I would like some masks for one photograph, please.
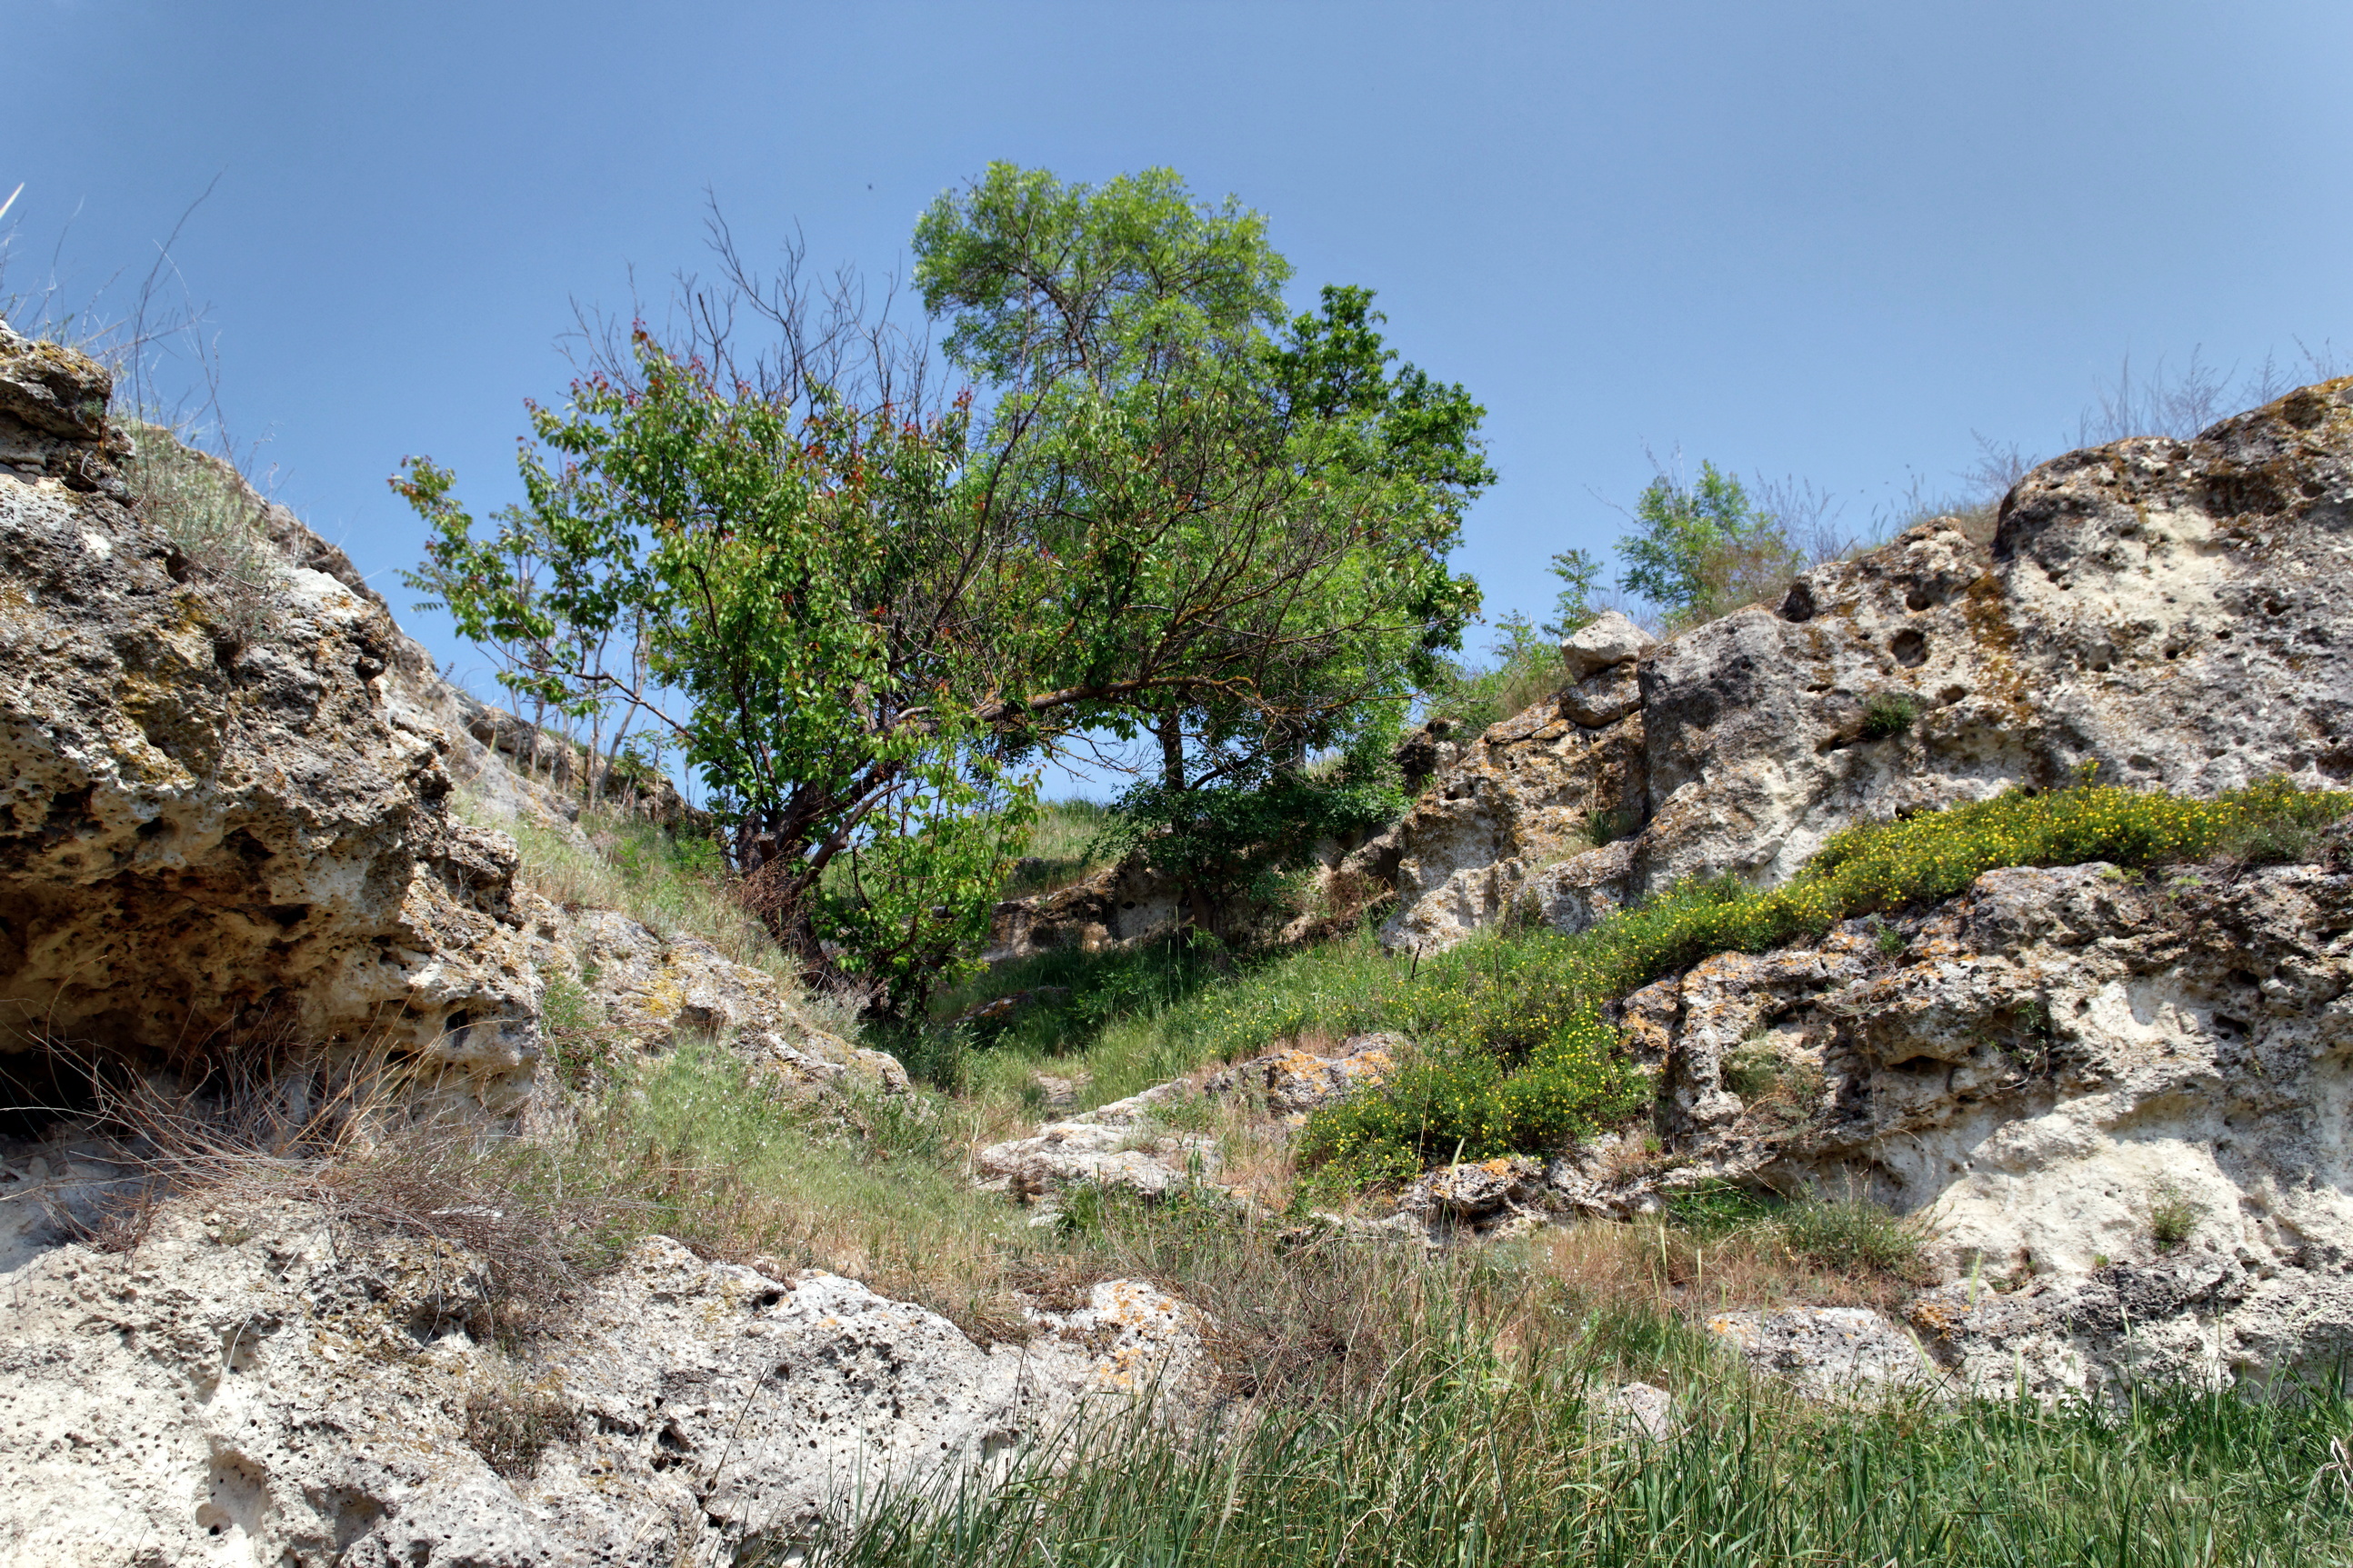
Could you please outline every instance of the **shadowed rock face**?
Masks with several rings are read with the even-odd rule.
[[[1400,908],[1384,933],[1393,946],[1441,947],[1499,920],[1517,902],[1572,930],[1627,898],[1693,876],[1736,875],[1762,885],[1786,879],[1833,833],[1852,823],[1993,795],[2014,784],[2051,784],[2096,763],[2104,778],[2208,795],[2274,773],[2320,785],[2353,776],[2353,668],[2337,655],[2353,630],[2353,377],[2306,388],[2216,426],[2192,442],[2138,438],[2068,455],[2033,470],[2010,493],[1990,551],[1945,520],[1922,525],[1870,555],[1809,572],[1777,607],[1754,606],[1638,653],[1639,704],[1610,722],[1609,670],[1491,730],[1438,777],[1405,822],[1361,855],[1395,869]],[[1622,844],[1596,852],[1589,823],[1607,812]]]
[[[0,1050],[72,1041],[98,1050],[179,1055],[233,1037],[376,1043],[443,1059],[489,1084],[522,1069],[534,1054],[537,984],[510,906],[512,842],[452,818],[446,732],[390,712],[384,679],[395,658],[414,652],[376,598],[321,570],[290,563],[273,585],[268,625],[246,641],[228,634],[210,585],[153,524],[123,501],[96,431],[78,426],[66,437],[103,485],[70,483],[43,466],[0,467]],[[0,382],[27,378],[69,351],[0,342]],[[80,360],[81,384],[103,405],[105,376]]]

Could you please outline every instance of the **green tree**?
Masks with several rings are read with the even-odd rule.
[[[1661,472],[1642,492],[1634,510],[1635,531],[1620,539],[1618,549],[1627,564],[1620,580],[1622,589],[1644,595],[1663,611],[1671,626],[1689,626],[1712,619],[1755,599],[1803,567],[1805,561],[1777,518],[1753,502],[1739,479],[1704,462],[1695,485]]]
[[[1393,372],[1362,290],[1330,291],[1319,314],[1286,320],[1278,291],[1288,272],[1255,213],[1197,201],[1165,170],[1085,187],[1001,164],[927,212],[916,234],[917,280],[973,390],[941,398],[918,348],[797,284],[756,279],[727,250],[729,287],[691,298],[681,342],[636,331],[555,409],[535,408],[521,463],[528,500],[480,537],[446,470],[415,458],[395,482],[433,526],[425,563],[411,580],[448,605],[466,635],[524,647],[520,687],[575,706],[616,696],[613,676],[571,655],[580,631],[624,616],[641,628],[653,679],[639,699],[732,824],[732,858],[773,930],[812,964],[852,971],[905,1011],[982,932],[997,868],[1029,809],[1032,763],[1083,735],[1159,736],[1179,787],[1288,772],[1376,731],[1477,607],[1474,585],[1445,569],[1466,500],[1492,478],[1476,447],[1477,405],[1409,367]],[[739,304],[776,327],[773,346],[745,359],[733,323]]]

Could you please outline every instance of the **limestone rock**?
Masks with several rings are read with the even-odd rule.
[[[1637,1055],[1658,1068],[1674,1181],[1725,1180],[1877,1200],[1924,1226],[1929,1259],[1953,1285],[1923,1300],[1923,1341],[1968,1381],[2006,1388],[2021,1369],[2045,1394],[2097,1386],[2126,1371],[2208,1381],[2273,1375],[2353,1352],[2353,1200],[2336,1173],[2353,1167],[2343,1106],[2353,1084],[2353,873],[2310,864],[2152,882],[2100,866],[1988,872],[1966,896],[1907,923],[1903,953],[1884,954],[1866,924],[1851,921],[1811,948],[1719,956],[1629,997],[1620,1014]],[[1613,1184],[1592,1160],[1578,1167],[1589,1209],[1657,1187],[1655,1176],[1624,1170]]]
[[[559,920],[559,946],[550,962],[571,958],[587,992],[604,1005],[608,1022],[640,1050],[658,1055],[691,1039],[727,1041],[754,1064],[794,1084],[831,1084],[849,1075],[894,1093],[910,1087],[903,1067],[885,1053],[853,1047],[813,1021],[773,974],[732,961],[708,942],[689,936],[668,940],[617,911],[586,910]]]
[[[1638,1381],[1611,1391],[1595,1403],[1605,1422],[1632,1436],[1652,1441],[1665,1440],[1674,1431],[1674,1400],[1666,1391]]]
[[[1563,639],[1560,645],[1568,680],[1579,683],[1600,671],[1632,661],[1657,640],[1621,612],[1608,611]]]
[[[2135,439],[2067,455],[2032,471],[2010,493],[1989,550],[1947,519],[1919,525],[1879,551],[1809,571],[1777,607],[1751,606],[1646,649],[1605,637],[1569,674],[1603,682],[1548,700],[1466,747],[1374,853],[1394,879],[1399,908],[1382,933],[1392,949],[1435,950],[1506,917],[1546,870],[1577,853],[1588,824],[1633,840],[1624,880],[1542,912],[1571,928],[1621,900],[1693,877],[1735,876],[1765,886],[1790,876],[1832,834],[1856,822],[1986,797],[2015,784],[2058,784],[2094,763],[2106,779],[2207,795],[2279,773],[2313,786],[2353,777],[2353,668],[2324,652],[2353,640],[2353,603],[2336,588],[2353,569],[2353,377],[2311,386],[2217,425],[2193,440]],[[1635,662],[1640,705],[1597,732],[1588,726],[1617,708],[1604,652]]]
[[[1262,1094],[1270,1112],[1296,1120],[1334,1102],[1359,1086],[1377,1083],[1392,1072],[1409,1044],[1402,1036],[1377,1032],[1344,1040],[1335,1056],[1321,1057],[1296,1047],[1273,1052],[1214,1074],[1205,1082],[1204,1091],[1213,1095],[1246,1090]]]
[[[98,1052],[174,1052],[238,1038],[365,1043],[448,1064],[492,1102],[519,1094],[537,1050],[538,983],[512,910],[512,843],[452,818],[443,735],[401,723],[380,683],[399,635],[379,603],[320,571],[290,565],[274,598],[274,623],[241,643],[224,633],[210,590],[154,526],[101,489],[0,469],[0,1051],[75,1040]],[[0,342],[11,418],[60,433],[95,473],[105,462],[77,385],[50,374],[48,346]]]
[[[1170,1132],[1155,1120],[1154,1108],[1189,1091],[1180,1079],[1067,1119],[1040,1126],[1034,1134],[988,1146],[976,1155],[976,1168],[985,1179],[1027,1203],[1048,1198],[1074,1183],[1124,1188],[1147,1198],[1161,1198],[1183,1188],[1206,1183],[1218,1170],[1216,1141],[1198,1134]]]
[[[496,1352],[479,1269],[447,1245],[356,1239],[295,1205],[231,1215],[171,1205],[135,1256],[61,1248],[7,1279],[12,1310],[0,1322],[0,1532],[10,1563],[53,1568],[201,1561],[524,1568],[723,1561],[754,1532],[790,1539],[879,1482],[920,1479],[941,1466],[986,1468],[1060,1426],[1083,1400],[1187,1391],[1203,1369],[1199,1315],[1145,1284],[1105,1281],[1071,1311],[1036,1313],[1033,1339],[983,1351],[940,1317],[824,1272],[776,1279],[652,1237],[564,1314],[520,1363]]]
[[[1903,1326],[1869,1309],[1816,1307],[1771,1311],[1732,1311],[1708,1317],[1706,1330],[1735,1347],[1754,1367],[1790,1380],[1805,1394],[1820,1398],[1868,1399],[1895,1389],[1935,1386],[1944,1382],[1941,1373]]]
[[[1399,1212],[1442,1220],[1474,1223],[1491,1221],[1519,1208],[1537,1194],[1544,1173],[1543,1162],[1523,1157],[1500,1157],[1484,1161],[1460,1163],[1423,1174],[1408,1184],[1398,1201]]]

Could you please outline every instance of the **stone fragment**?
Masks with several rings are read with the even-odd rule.
[[[1788,1379],[1805,1394],[1817,1398],[1865,1399],[1894,1389],[1925,1386],[1938,1382],[1941,1374],[1911,1335],[1878,1312],[1865,1308],[1812,1307],[1774,1311],[1736,1311],[1715,1314],[1706,1320],[1707,1331],[1734,1346],[1754,1367]]]
[[[1609,611],[1563,639],[1560,647],[1569,680],[1581,681],[1601,670],[1633,660],[1657,640],[1621,612]]]

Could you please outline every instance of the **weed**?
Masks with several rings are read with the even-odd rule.
[[[1900,956],[1908,950],[1910,943],[1908,936],[1898,927],[1884,921],[1876,921],[1873,930],[1873,942],[1875,949],[1882,956],[1892,958]]]
[[[2171,1181],[2160,1180],[2151,1185],[2148,1201],[2148,1230],[2152,1242],[2160,1251],[2172,1252],[2186,1244],[2193,1236],[2206,1215],[2206,1206],[2191,1198]]]
[[[277,618],[277,593],[283,573],[281,562],[262,524],[265,505],[229,463],[184,445],[167,426],[134,420],[130,422],[134,448],[125,466],[125,479],[142,515],[163,531],[211,592],[224,631],[239,646],[249,643]]]
[[[465,1404],[463,1435],[466,1444],[480,1456],[492,1471],[512,1481],[531,1479],[543,1450],[572,1436],[578,1425],[578,1414],[555,1390],[516,1384],[505,1384],[470,1394]]]
[[[1874,741],[1894,738],[1909,732],[1919,712],[1918,700],[1909,693],[1883,691],[1874,693],[1866,700],[1862,732],[1863,739]]]

